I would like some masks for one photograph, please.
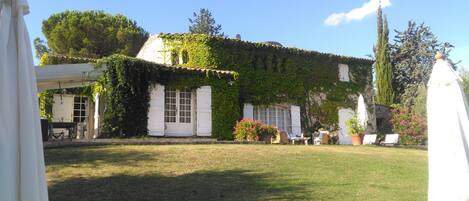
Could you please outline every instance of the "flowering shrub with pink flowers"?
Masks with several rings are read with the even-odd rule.
[[[250,119],[241,119],[243,120],[237,122],[233,132],[234,138],[238,141],[257,141],[262,140],[267,137],[274,137],[279,133],[278,129],[272,126],[262,123],[262,122]]]
[[[393,127],[394,132],[399,134],[400,143],[405,145],[414,144],[421,144],[425,142],[427,138],[427,121],[425,116],[412,112],[408,109],[398,105],[394,105],[391,110],[392,114],[391,123]]]

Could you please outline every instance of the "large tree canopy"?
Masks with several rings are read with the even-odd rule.
[[[194,19],[188,19],[191,24],[189,27],[189,33],[205,34],[213,36],[222,36],[223,38],[224,34],[221,31],[222,28],[220,24],[216,24],[215,20],[210,11],[207,9],[202,8],[201,10],[200,8],[199,14],[198,14],[194,12],[193,15]]]
[[[43,40],[38,37],[34,39],[35,55],[38,59],[40,59],[44,53],[50,52],[49,48],[45,45]]]
[[[48,19],[43,21],[42,30],[47,39],[49,47],[53,53],[62,54],[72,56],[80,56],[96,58],[110,55],[116,53],[132,56],[136,55],[143,44],[147,39],[149,35],[144,29],[138,26],[135,21],[129,19],[122,15],[112,15],[99,11],[86,11],[82,12],[76,11],[67,11],[51,15]]]
[[[393,63],[393,87],[396,93],[396,102],[400,103],[409,108],[413,108],[416,103],[420,102],[424,103],[426,101],[418,101],[419,96],[426,96],[425,86],[429,79],[435,59],[433,58],[438,51],[445,53],[448,59],[448,55],[453,46],[448,43],[440,43],[435,35],[431,32],[430,28],[423,23],[419,25],[412,21],[409,21],[408,26],[404,31],[396,31],[395,42],[391,47],[391,55]]]

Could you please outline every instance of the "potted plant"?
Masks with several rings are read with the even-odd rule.
[[[355,114],[352,118],[346,121],[346,125],[348,130],[349,135],[352,137],[352,144],[355,145],[361,145],[362,143],[362,138],[365,130],[365,126],[359,123],[357,115]]]

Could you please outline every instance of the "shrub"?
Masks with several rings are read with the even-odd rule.
[[[276,137],[277,134],[278,136],[279,131],[278,129],[270,125],[264,124],[261,122],[250,119],[241,119],[243,120],[237,122],[233,133],[234,137],[237,141],[258,141],[263,139],[268,136]]]
[[[353,117],[346,121],[346,125],[348,130],[349,135],[351,135],[351,136],[364,134],[365,128],[364,126],[360,124],[358,118],[356,114]]]
[[[412,112],[408,109],[399,105],[394,105],[391,111],[392,115],[391,122],[394,132],[398,133],[400,137],[400,143],[405,145],[410,144],[421,144],[425,142],[427,138],[427,124],[426,117],[422,115]]]

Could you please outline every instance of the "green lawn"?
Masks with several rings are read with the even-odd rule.
[[[149,145],[145,146],[113,146],[49,149],[45,151],[50,201],[94,200],[98,201],[183,200],[340,200],[426,200],[427,176],[427,152],[420,150],[372,147],[334,146],[248,145]]]

